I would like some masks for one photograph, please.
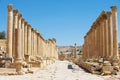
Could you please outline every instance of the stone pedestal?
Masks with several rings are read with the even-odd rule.
[[[22,71],[24,70],[23,69],[22,64],[23,63],[19,62],[17,63],[16,64],[16,71],[18,75],[22,75],[26,73]]]

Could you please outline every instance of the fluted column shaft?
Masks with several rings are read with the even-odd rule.
[[[7,29],[7,55],[6,56],[10,58],[12,58],[12,46],[13,48],[12,43],[12,39],[13,41],[12,37],[13,35],[12,36],[13,32],[13,9],[12,5],[9,5],[7,6],[8,10],[8,16]]]
[[[34,31],[32,27],[31,34],[31,56],[34,57]]]
[[[14,20],[13,25],[13,46],[12,51],[14,60],[16,57],[16,55],[15,57],[16,53],[17,53],[15,48],[18,46],[16,46],[15,33],[15,29],[19,28],[18,27],[18,10],[13,10],[14,16],[14,18],[13,22]]]
[[[22,53],[21,53],[24,59],[24,51],[25,53],[24,48],[24,41],[25,43],[24,38],[24,34],[25,24],[24,26],[25,21],[22,17],[21,22],[21,26],[22,30],[21,33],[22,38],[21,36],[22,40],[21,39],[22,43],[21,46],[22,44]]]
[[[104,54],[105,50],[104,52],[105,48],[105,44],[104,39],[104,23],[102,18],[101,23],[101,27],[102,35],[101,33],[102,37],[102,51],[101,55],[102,53],[102,57],[103,59],[105,52]]]
[[[27,41],[28,37],[27,39],[28,34],[27,31],[28,25],[26,21],[25,23],[24,34],[24,38],[25,42],[24,47],[25,47],[24,54],[25,54],[29,53],[27,51],[27,47],[28,41],[27,43],[28,39]]]
[[[115,58],[119,58],[118,47],[118,27],[117,14],[117,7],[115,6],[113,6],[111,7],[112,11],[112,16],[113,30],[113,50],[114,56]]]
[[[110,50],[109,54],[112,59],[113,53],[113,34],[112,21],[112,16],[111,12],[109,12],[107,13],[108,23],[108,34],[109,46],[109,52]]]
[[[101,55],[102,59],[104,55],[104,26],[103,19],[101,19]]]
[[[27,44],[28,48],[28,55],[31,55],[31,29],[32,29],[31,25],[28,25],[28,46]]]
[[[104,24],[105,28],[104,26],[105,32],[105,56],[103,57],[108,58],[109,54],[108,47],[109,46],[108,43],[108,26],[107,19],[105,17]]]
[[[21,62],[22,58],[21,51],[22,46],[21,48],[21,29],[19,28],[17,29],[15,29],[15,35],[16,45],[16,49],[15,47],[16,51],[16,55],[15,62]]]

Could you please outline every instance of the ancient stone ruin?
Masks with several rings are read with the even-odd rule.
[[[78,64],[82,67],[93,73],[102,74],[102,75],[111,74],[117,74],[117,73],[120,69],[119,70],[120,66],[120,60],[118,44],[118,27],[117,12],[117,8],[116,6],[112,6],[111,9],[113,11],[105,12],[107,11],[102,11],[102,13],[100,15],[93,24],[90,29],[87,33],[84,38],[84,43],[82,48],[83,52],[82,57],[83,61],[80,61]]]
[[[5,44],[6,46],[6,54],[0,58],[0,62],[4,62],[3,63],[2,67],[7,68],[12,68],[16,69],[16,73],[19,74],[23,74],[28,72],[32,72],[30,70],[30,68],[35,67],[40,68],[44,68],[48,65],[53,63],[55,59],[58,59],[57,48],[56,44],[56,40],[55,38],[51,39],[45,40],[38,30],[36,30],[23,18],[22,14],[20,14],[18,10],[12,8],[14,7],[11,4],[7,6],[8,10],[8,14],[7,31],[7,40]],[[24,71],[24,69],[25,68],[28,70]]]

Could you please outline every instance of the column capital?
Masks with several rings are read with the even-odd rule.
[[[18,14],[18,19],[22,18],[22,14]]]
[[[14,15],[17,15],[18,14],[18,10],[16,9],[17,10],[13,10]]]
[[[29,24],[28,23],[28,27],[32,29],[31,25]]]
[[[113,14],[111,12],[107,12],[107,17],[109,17]]]
[[[25,22],[25,19],[23,18],[21,19],[22,23]]]
[[[26,26],[28,23],[25,21],[24,25]]]
[[[31,31],[34,31],[34,28],[32,28]]]
[[[39,31],[37,30],[35,30],[35,33],[39,33]]]
[[[103,15],[102,17],[103,19],[107,19],[107,15]]]
[[[117,11],[117,6],[111,6],[112,11],[116,11],[115,12]]]
[[[10,4],[7,6],[8,10],[8,11],[12,11],[13,10],[13,6],[14,5]]]

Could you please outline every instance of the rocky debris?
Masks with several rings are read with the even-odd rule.
[[[67,61],[56,61],[56,62],[48,66],[44,69],[38,70],[35,68],[31,69],[35,71],[37,70],[37,72],[32,74],[18,75],[10,75],[12,76],[4,75],[0,76],[0,80],[120,80],[120,72],[119,75],[114,75],[104,76],[92,74],[88,72],[87,72],[83,69],[79,67],[80,66],[74,64],[74,63]],[[68,69],[68,65],[71,65],[72,68],[70,69]]]

